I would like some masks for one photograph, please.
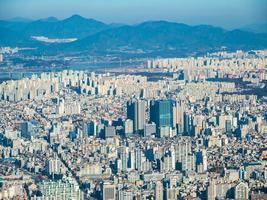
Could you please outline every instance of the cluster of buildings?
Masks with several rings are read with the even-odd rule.
[[[179,79],[184,79],[188,81],[198,81],[207,79],[222,78],[232,78],[241,79],[248,82],[257,83],[267,80],[267,73],[265,67],[267,63],[266,58],[267,53],[266,49],[261,51],[256,51],[246,52],[238,51],[234,53],[221,52],[209,54],[203,57],[179,58],[162,58],[150,60],[147,61],[147,67],[149,71],[164,72],[175,72],[176,77]]]
[[[9,47],[0,47],[0,65],[4,60],[4,55],[11,54],[11,55],[14,54],[18,53],[21,49],[17,47],[13,48]]]
[[[211,58],[161,60],[153,61],[152,73],[159,68],[175,69],[183,63],[184,70],[173,70],[173,76],[151,81],[148,76],[132,75],[97,74],[85,71],[65,71],[54,73],[47,73],[20,80],[3,82],[0,86],[0,175],[0,198],[5,199],[19,198],[38,199],[96,199],[111,200],[154,199],[158,200],[195,199],[211,200],[220,199],[234,199],[238,200],[255,199],[266,199],[267,175],[267,104],[266,97],[247,93],[244,88],[232,81],[209,81],[209,77],[196,78],[194,72],[189,71],[185,73],[189,64],[192,68],[202,68],[203,63],[211,69],[215,65],[223,70],[226,63],[226,67],[235,68],[235,72],[224,71],[224,75],[231,79],[240,76],[239,71],[245,74],[266,74],[266,57],[263,51],[251,53],[239,52],[229,54],[224,52],[209,55]],[[259,84],[266,85],[265,78],[259,80]],[[238,71],[240,65],[245,67]]]

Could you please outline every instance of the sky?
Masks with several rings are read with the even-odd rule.
[[[267,0],[0,0],[0,19],[7,19],[19,17],[34,19],[46,18],[52,16],[62,19],[70,16],[76,14],[89,18],[93,18],[108,23],[122,23],[133,24],[151,20],[165,20],[172,21],[194,25],[199,24],[207,24],[224,27],[225,28],[237,28],[252,24],[260,24],[267,23]]]

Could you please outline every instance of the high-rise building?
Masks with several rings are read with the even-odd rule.
[[[88,136],[95,136],[96,134],[96,126],[95,122],[91,121],[90,120],[87,124],[87,132]]]
[[[233,186],[231,182],[225,181],[227,182],[221,182],[221,181],[217,183],[216,186],[216,199],[230,199],[228,198],[233,197],[232,190],[232,186]]]
[[[177,166],[177,169],[183,170],[187,171],[188,169],[189,171],[194,169],[194,157],[192,154],[191,145],[191,141],[186,139],[181,141],[174,145],[175,155],[176,162]]]
[[[163,171],[171,171],[175,170],[175,156],[174,151],[172,152],[170,151],[166,153],[165,154],[161,160],[160,166],[160,170]]]
[[[80,114],[81,110],[81,108],[80,103],[75,101],[73,102],[67,102],[63,99],[61,99],[60,98],[59,103],[57,107],[57,114],[61,116],[68,115]]]
[[[196,153],[196,163],[197,171],[198,173],[202,173],[207,171],[207,155],[206,150],[202,150],[197,152]]]
[[[134,199],[134,195],[132,191],[122,190],[120,192],[119,190],[119,195],[118,196],[119,200],[133,200]]]
[[[21,125],[21,136],[27,139],[31,140],[31,139],[33,135],[33,125],[29,122],[23,122]]]
[[[136,148],[135,151],[134,157],[135,159],[135,163],[134,161],[135,165],[135,169],[137,170],[141,170],[142,164],[142,155],[143,153],[141,149],[140,148]]]
[[[207,200],[215,200],[217,195],[216,194],[216,185],[215,181],[211,181],[210,180],[209,185],[207,188]]]
[[[135,160],[136,162],[135,157],[135,151],[129,151],[128,167],[128,168],[132,170],[135,169]]]
[[[232,124],[231,120],[226,120],[225,123],[225,130],[228,134],[229,133],[232,131]]]
[[[102,199],[105,200],[115,200],[116,198],[116,186],[113,184],[106,182],[104,184],[103,182],[102,189]]]
[[[4,136],[9,139],[17,139],[21,137],[21,131],[10,129],[8,129],[8,128],[4,130]]]
[[[184,101],[180,100],[178,101],[177,101],[175,106],[173,108],[173,126],[177,128],[177,132],[178,134],[182,134],[184,131],[184,118],[185,106],[186,106]]]
[[[163,200],[164,195],[163,190],[163,183],[162,185],[161,181],[157,181],[155,187],[154,192],[154,196],[155,200]]]
[[[3,62],[3,54],[0,54],[0,63]]]
[[[173,105],[172,101],[168,100],[160,100],[152,102],[151,101],[150,110],[150,121],[154,122],[156,123],[157,131],[158,132],[161,126],[162,127],[169,127],[169,128],[173,127]]]
[[[139,132],[144,130],[145,120],[145,114],[146,104],[144,100],[133,100],[129,102],[127,102],[127,118],[132,120],[133,122],[133,128],[134,132]]]
[[[217,123],[220,129],[225,129],[226,122],[225,121],[225,114],[224,113],[220,113],[217,117]]]
[[[124,172],[127,171],[128,165],[128,152],[126,148],[124,147],[120,147],[118,150],[118,154],[119,160],[121,165],[119,170],[124,171]]]
[[[178,189],[176,188],[167,188],[166,191],[166,199],[171,200],[177,200],[178,193]]]
[[[62,169],[61,168],[61,164],[60,160],[56,159],[49,159],[46,164],[47,171],[49,175],[60,174]]]
[[[184,113],[184,135],[186,135],[190,136],[192,133],[192,119],[190,114],[188,113]]]
[[[59,142],[59,138],[60,132],[61,127],[59,123],[54,123],[53,122],[52,127],[49,131],[48,136],[48,140],[50,144],[53,144]]]
[[[156,133],[156,125],[153,121],[152,123],[146,124],[145,123],[144,135],[145,137],[149,137],[154,134]]]
[[[247,179],[247,173],[245,169],[244,170],[244,166],[242,166],[239,170],[239,178],[240,180],[244,180]]]
[[[84,199],[83,194],[79,188],[79,187],[78,183],[74,180],[69,178],[58,181],[54,182],[55,181],[44,181],[39,184],[39,189],[42,195],[41,194],[41,197],[32,198],[34,199],[38,199],[42,200],[49,199],[59,200],[66,199],[73,199],[82,200]]]
[[[64,99],[60,99],[59,102],[58,106],[57,107],[57,113],[60,117],[61,116],[64,114],[65,110],[65,108]]]
[[[166,137],[171,137],[172,133],[172,129],[168,126],[163,126],[159,127],[159,128],[157,132],[157,136],[161,138]]]
[[[104,130],[105,136],[106,137],[104,138],[113,137],[116,135],[115,127],[113,126],[105,126],[105,132]]]
[[[235,199],[238,200],[245,200],[249,199],[249,189],[247,183],[242,182],[238,183],[235,187]]]
[[[133,133],[133,120],[129,119],[127,119],[126,121],[125,119],[124,126],[124,131],[125,137],[128,137],[132,135]]]
[[[240,125],[238,129],[237,130],[237,136],[242,139],[244,139],[248,133],[248,126],[246,125]]]

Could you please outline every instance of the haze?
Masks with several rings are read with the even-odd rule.
[[[0,0],[0,19],[8,19],[18,17],[33,19],[45,18],[50,16],[54,16],[60,19],[68,17],[74,14],[78,14],[90,18],[94,18],[109,23],[125,23],[132,24],[150,20],[166,20],[186,23],[189,24],[207,24],[225,27],[226,28],[236,28],[251,24],[261,24],[266,23],[267,19],[267,1],[263,0],[233,0],[229,1],[201,0],[133,0],[129,1],[123,0],[62,0],[58,1],[52,0]]]

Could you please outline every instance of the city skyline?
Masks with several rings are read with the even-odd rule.
[[[115,68],[99,72],[92,70],[60,70],[56,72],[44,72],[40,74],[1,82],[0,87],[0,174],[4,179],[0,184],[0,199],[24,198],[35,200],[53,199],[60,200],[68,198],[78,200],[133,200],[137,199],[176,200],[214,200],[218,199],[243,200],[266,199],[267,169],[267,151],[266,146],[267,120],[267,50],[251,50],[246,52],[239,50],[234,52],[222,52],[208,53],[203,57],[169,58],[156,58],[147,60],[147,64],[138,68],[134,67]],[[15,54],[18,49],[4,48],[3,64]]]
[[[23,199],[36,200],[238,200],[267,200],[267,12],[267,0],[103,0],[0,0],[0,199],[7,200]]]

